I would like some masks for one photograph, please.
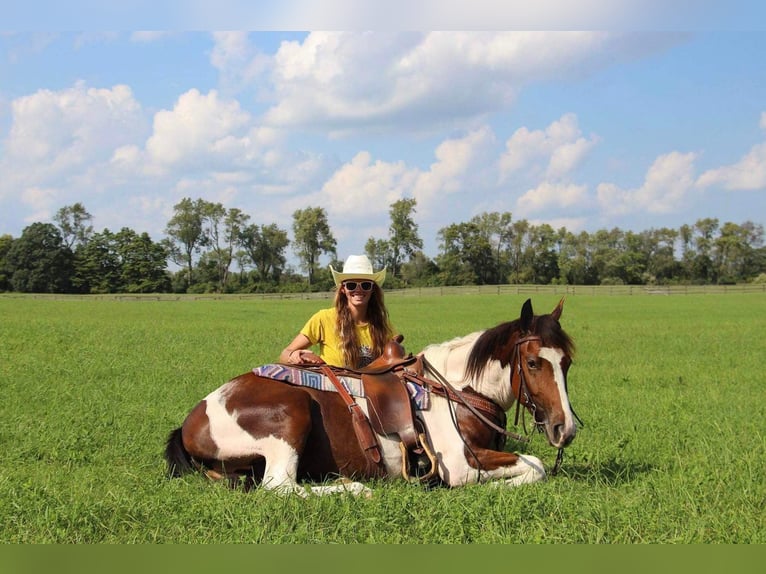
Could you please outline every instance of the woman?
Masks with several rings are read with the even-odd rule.
[[[289,345],[280,353],[279,362],[290,364],[322,364],[357,369],[363,367],[382,354],[386,343],[397,334],[390,323],[381,287],[385,279],[386,268],[374,273],[370,260],[364,255],[350,255],[345,262],[341,273],[330,266],[336,286],[334,307],[321,310],[313,315]],[[315,345],[320,346],[318,355],[308,348]]]

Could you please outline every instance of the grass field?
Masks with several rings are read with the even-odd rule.
[[[619,543],[766,543],[766,394],[763,377],[766,323],[766,296],[759,294],[647,296],[568,296],[561,325],[573,336],[578,348],[569,382],[573,405],[586,424],[568,450],[560,474],[543,483],[507,490],[480,485],[451,490],[410,485],[399,481],[370,483],[375,492],[371,499],[339,497],[284,498],[258,490],[248,493],[233,491],[195,475],[168,481],[162,457],[165,439],[200,398],[233,376],[274,359],[312,312],[329,301],[134,301],[0,297],[0,447],[0,541],[14,543]],[[449,295],[424,297],[388,297],[391,315],[409,351],[518,317],[523,295]],[[556,454],[539,434],[527,446],[513,445],[552,464]],[[559,297],[544,294],[532,300],[538,314],[552,310]]]

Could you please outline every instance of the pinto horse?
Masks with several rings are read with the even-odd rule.
[[[425,368],[420,376],[412,375],[410,383],[423,385],[430,397],[428,406],[414,414],[432,460],[434,479],[451,487],[492,480],[509,487],[539,481],[547,475],[538,457],[503,451],[506,436],[517,436],[505,431],[507,411],[516,403],[517,423],[520,408],[527,410],[552,447],[563,449],[574,439],[577,427],[567,392],[567,377],[574,345],[559,323],[563,307],[563,298],[549,315],[534,315],[530,299],[522,306],[520,318],[440,344],[429,345],[419,355]],[[371,490],[359,481],[381,477],[401,477],[406,464],[397,434],[376,434],[381,460],[373,469],[356,436],[347,405],[338,393],[290,384],[250,372],[229,381],[198,402],[181,426],[170,433],[164,453],[170,477],[198,469],[214,479],[222,479],[300,495],[345,492],[369,495]],[[369,417],[369,404],[363,397],[355,400]]]

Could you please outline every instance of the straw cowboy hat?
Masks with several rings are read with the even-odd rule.
[[[374,281],[378,286],[382,286],[385,280],[386,274],[386,267],[377,272],[373,272],[373,268],[369,258],[365,255],[350,255],[344,263],[342,272],[338,272],[330,264],[330,267],[336,286],[339,286],[343,281],[353,279],[362,280],[366,279]]]

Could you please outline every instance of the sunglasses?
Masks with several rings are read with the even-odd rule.
[[[369,291],[372,289],[373,283],[372,281],[363,281],[359,282],[353,281],[347,281],[343,283],[347,291],[355,291],[359,286],[364,291]]]

